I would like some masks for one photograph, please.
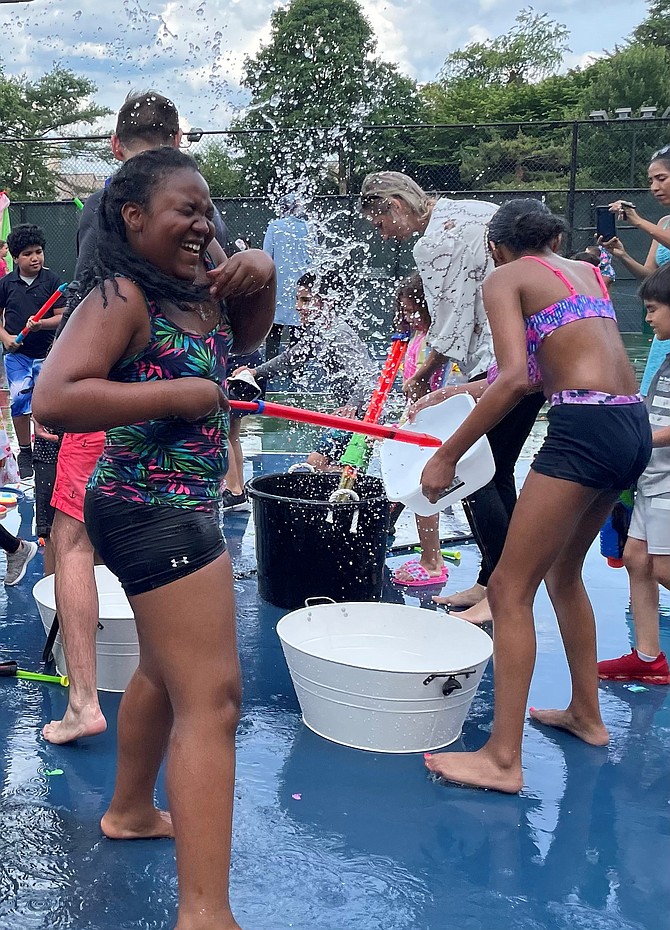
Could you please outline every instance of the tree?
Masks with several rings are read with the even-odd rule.
[[[271,20],[271,39],[256,56],[245,61],[243,85],[251,92],[252,99],[246,115],[235,123],[235,128],[253,131],[237,140],[243,149],[246,174],[254,179],[258,190],[285,188],[306,179],[325,190],[346,191],[346,179],[367,160],[365,136],[359,130],[364,123],[403,122],[415,120],[421,109],[415,83],[399,74],[395,66],[375,58],[376,40],[358,0],[292,0],[288,7],[273,12]],[[379,158],[383,161],[395,152],[393,137],[375,133],[375,147],[380,146]]]
[[[641,106],[653,105],[662,113],[670,102],[670,50],[660,46],[645,46],[632,44],[594,63],[582,74],[587,81],[580,96],[581,119],[593,110],[604,109],[612,118],[617,107],[631,107],[636,114]],[[649,120],[649,124],[629,124],[627,120],[612,119],[607,123],[580,127],[580,166],[578,181],[581,186],[603,186],[611,188],[633,188],[646,185],[646,171],[650,154],[659,147],[659,129],[655,120]]]
[[[593,109],[606,109],[612,116],[616,107],[628,106],[637,111],[641,106],[654,105],[663,111],[670,102],[670,51],[663,47],[632,44],[594,62],[584,73],[586,82],[579,99],[582,114],[586,115]]]
[[[496,189],[542,190],[557,186],[557,179],[568,176],[570,164],[570,151],[569,138],[556,141],[547,138],[547,131],[533,135],[519,129],[512,138],[498,128],[492,128],[490,140],[480,141],[474,146],[464,145],[462,149],[461,177],[468,187],[481,190]]]
[[[459,78],[478,81],[485,85],[521,84],[539,80],[558,71],[567,48],[567,38],[569,33],[566,27],[548,18],[547,14],[536,14],[531,7],[519,12],[515,20],[516,24],[508,33],[482,42],[474,42],[448,56],[440,76],[447,81]]]
[[[561,63],[566,47],[566,27],[528,9],[517,14],[515,27],[507,34],[457,50],[448,57],[436,81],[420,90],[429,122],[473,124],[507,122],[503,127],[462,126],[423,133],[424,145],[417,159],[426,169],[433,162],[436,179],[442,174],[449,188],[481,189],[539,187],[564,184],[570,162],[569,133],[564,129],[533,129],[532,122],[566,119],[566,110],[578,106],[581,82],[574,72],[568,75],[553,75]],[[434,165],[437,157],[442,165]]]
[[[210,142],[203,150],[194,153],[194,157],[209,186],[212,197],[221,197],[241,195],[246,192],[246,186],[241,169],[229,149],[219,142]]]
[[[636,27],[632,34],[632,41],[646,47],[653,46],[660,46],[670,50],[670,0],[654,0],[649,5],[648,17]]]
[[[90,101],[97,88],[92,82],[68,70],[57,67],[33,83],[25,77],[6,77],[0,69],[0,136],[4,138],[0,151],[0,185],[4,186],[14,199],[48,199],[54,197],[59,187],[65,180],[64,161],[72,156],[89,154],[101,158],[108,147],[73,137],[73,142],[57,143],[49,142],[49,138],[64,135],[68,128],[91,124],[111,111]]]

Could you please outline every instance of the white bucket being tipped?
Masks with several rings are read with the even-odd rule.
[[[311,606],[289,613],[278,622],[277,629],[306,725],[319,735],[346,746],[373,751],[396,753],[431,751],[456,741],[493,649],[490,637],[476,626],[440,612],[401,605],[356,602]]]
[[[99,601],[99,620],[96,636],[97,686],[100,691],[123,692],[139,663],[139,647],[134,618],[132,610],[118,579],[104,566],[95,566],[95,575]],[[52,624],[56,611],[53,575],[49,575],[37,582],[33,589],[33,595],[37,603],[42,622],[47,636]],[[53,645],[54,660],[59,674],[66,675],[67,671],[60,633],[58,634]]]
[[[382,442],[380,454],[382,477],[387,495],[391,501],[401,501],[408,509],[421,516],[428,516],[438,513],[457,501],[472,494],[491,480],[495,471],[495,464],[488,440],[485,436],[478,439],[458,462],[455,477],[451,487],[434,505],[421,492],[421,474],[426,464],[435,452],[434,448],[413,445],[388,439]],[[464,421],[476,404],[470,394],[458,394],[440,403],[427,407],[420,411],[413,423],[404,424],[403,430],[426,433],[446,441]]]

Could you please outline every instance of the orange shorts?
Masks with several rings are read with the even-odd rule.
[[[51,506],[84,524],[84,500],[87,483],[104,448],[105,432],[93,432],[91,433],[66,433],[63,438],[57,461],[56,476],[51,501]]]

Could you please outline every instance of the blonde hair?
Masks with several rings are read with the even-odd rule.
[[[361,191],[361,211],[365,214],[371,215],[375,213],[384,212],[388,209],[388,201],[392,198],[397,198],[405,202],[413,214],[423,217],[429,214],[434,200],[411,178],[403,173],[394,171],[382,171],[369,174],[364,179]]]

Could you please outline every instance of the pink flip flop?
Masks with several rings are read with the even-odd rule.
[[[395,584],[408,587],[413,586],[444,585],[448,578],[448,570],[445,564],[440,575],[430,575],[426,569],[421,565],[419,559],[410,559],[393,571],[392,580]],[[398,571],[404,571],[409,575],[411,580],[401,580],[395,576]]]

